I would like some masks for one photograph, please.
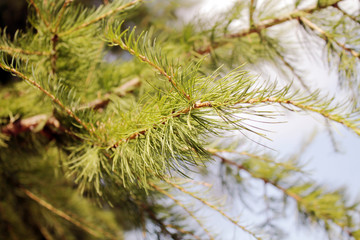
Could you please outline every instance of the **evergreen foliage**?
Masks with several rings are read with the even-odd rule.
[[[205,207],[238,228],[249,239],[286,239],[286,231],[275,222],[289,209],[299,213],[305,225],[315,225],[328,233],[330,239],[360,239],[359,202],[351,202],[344,189],[332,189],[309,179],[298,154],[280,159],[273,150],[259,144],[256,150],[246,149],[247,143],[266,135],[274,123],[281,124],[286,111],[321,116],[325,121],[341,125],[360,137],[359,86],[360,8],[351,14],[345,6],[347,0],[289,1],[261,1],[252,0],[234,1],[233,6],[216,19],[199,18],[181,26],[175,12],[183,1],[105,0],[98,7],[75,0],[28,0],[28,18],[26,30],[17,32],[12,36],[3,28],[0,40],[0,68],[13,76],[10,81],[0,80],[0,239],[124,239],[125,233],[133,230],[142,231],[144,239],[221,239],[221,229],[212,229],[199,210]],[[276,196],[264,192],[270,218],[257,225],[250,220],[236,216],[220,202],[210,184],[205,182],[211,176],[214,166],[221,166],[216,172],[226,193],[235,198],[239,195],[245,208],[249,207],[246,199],[259,195],[252,187],[252,181],[260,181],[273,190]],[[305,49],[310,50],[322,43],[328,64],[338,72],[338,82],[341,90],[350,93],[345,100],[315,89],[308,80],[299,53]],[[269,66],[289,82],[263,80],[254,71],[265,71]],[[289,38],[289,32],[296,27],[301,32],[301,36]],[[240,142],[228,136],[236,131],[240,132]],[[277,111],[268,106],[278,106]],[[297,205],[295,210],[289,202]]]

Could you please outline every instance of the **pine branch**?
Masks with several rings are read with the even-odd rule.
[[[271,97],[269,98],[258,98],[250,99],[240,103],[249,103],[253,104],[258,103],[275,103],[291,105],[307,111],[314,112],[319,114],[326,118],[339,123],[349,128],[355,132],[356,134],[360,136],[360,130],[357,126],[341,116],[333,115],[330,113],[325,109],[318,109],[309,105],[305,105],[292,100],[276,98]]]
[[[307,210],[306,208],[308,207],[306,202],[305,201],[306,196],[304,197],[303,197],[289,189],[283,187],[276,181],[274,181],[262,176],[255,173],[248,167],[244,164],[238,163],[236,162],[226,158],[220,155],[215,151],[211,151],[210,153],[214,156],[218,158],[225,164],[236,167],[239,170],[243,170],[250,174],[253,178],[259,179],[261,180],[266,184],[270,184],[275,187],[281,191],[287,196],[292,198],[297,202],[298,206],[302,206]],[[324,216],[320,215],[321,216],[318,216],[321,220],[328,221],[328,220],[332,222],[339,227],[351,237],[353,235],[351,231],[348,229],[350,226],[344,226],[344,225],[337,222],[336,223],[336,219],[332,219],[332,218],[328,216]],[[317,213],[314,214],[317,215]]]
[[[223,46],[228,43],[230,39],[241,38],[261,31],[286,22],[293,20],[298,19],[305,14],[310,14],[316,11],[318,11],[328,7],[332,6],[344,0],[338,0],[333,3],[329,5],[319,6],[313,6],[306,9],[296,10],[292,12],[287,15],[276,18],[265,20],[259,23],[254,23],[253,27],[248,28],[240,31],[236,33],[224,35],[224,39],[217,41],[211,42],[213,43],[209,45],[200,49],[195,50],[195,52],[202,55],[209,53],[215,49]]]
[[[96,227],[92,225],[92,226],[88,224],[84,224],[83,221],[80,221],[72,217],[68,214],[58,209],[49,203],[42,199],[37,196],[27,189],[21,188],[22,191],[30,198],[35,201],[40,205],[44,207],[53,213],[73,224],[88,233],[96,237],[102,237],[102,235],[104,235],[109,238],[113,239],[117,239],[118,238],[114,235],[110,233]]]
[[[53,95],[36,82],[15,69],[7,66],[0,63],[0,68],[4,69],[6,71],[10,72],[23,79],[29,83],[34,86],[50,98],[54,102],[60,107],[71,117],[82,126],[83,126],[85,130],[92,134],[94,133],[92,129],[91,129],[78,117],[74,114],[72,110],[64,105],[63,104],[60,100]]]
[[[59,37],[62,37],[70,34],[79,30],[83,28],[85,28],[95,23],[112,15],[119,12],[126,10],[126,9],[134,6],[144,1],[145,0],[134,0],[117,8],[109,11],[100,16],[99,16],[92,20],[84,23],[79,26],[72,28],[64,32],[58,33]]]
[[[241,170],[245,170],[247,172],[253,177],[259,179],[261,179],[265,183],[269,183],[277,188],[287,195],[293,198],[298,202],[301,202],[302,198],[298,195],[288,191],[288,190],[279,185],[278,183],[270,181],[270,180],[256,175],[248,168],[241,164],[239,164],[235,162],[223,157],[220,155],[216,153],[212,152],[213,155],[220,159],[224,163],[237,167],[237,169]]]
[[[283,187],[277,182],[273,181],[269,179],[256,174],[249,168],[244,165],[228,159],[214,152],[212,152],[213,156],[217,157],[218,158],[225,164],[236,167],[239,170],[243,170],[250,174],[253,178],[259,179],[263,181],[266,184],[270,184],[281,191],[286,195],[284,196],[288,196],[292,198],[297,202],[298,206],[302,206],[307,207],[306,202],[304,202],[304,197],[300,196],[300,195],[295,193],[288,189]],[[350,226],[345,226],[336,222],[332,219],[329,217],[325,216],[319,216],[321,220],[327,221],[329,220],[339,227],[351,237],[353,235],[351,231],[347,228]]]
[[[213,108],[215,109],[221,107],[233,107],[239,104],[260,104],[275,103],[282,104],[291,105],[303,110],[317,113],[330,120],[340,123],[354,131],[358,135],[360,136],[360,129],[355,124],[340,116],[329,113],[329,110],[318,108],[316,108],[310,105],[306,105],[289,99],[276,97],[270,97],[266,98],[264,97],[259,98],[241,99],[235,102],[213,103],[211,101],[203,102],[199,101],[191,106],[184,109],[176,112],[169,116],[164,118],[158,124],[154,124],[151,129],[155,128],[160,124],[165,124],[169,118],[174,118],[179,117],[188,113],[193,110],[205,108]],[[151,128],[149,128],[132,134],[126,138],[121,139],[111,146],[114,148],[116,148],[121,144],[129,141],[147,133]]]
[[[205,205],[209,207],[219,213],[235,225],[252,236],[253,237],[258,240],[261,240],[261,238],[257,236],[256,235],[256,234],[252,232],[245,227],[239,224],[240,223],[229,216],[219,208],[216,206],[210,203],[204,199],[199,197],[192,193],[188,191],[184,188],[172,182],[165,178],[163,178],[163,182],[164,181],[173,187],[190,196],[196,199]]]
[[[312,22],[308,19],[304,17],[300,17],[300,21],[302,22],[312,29],[318,32],[322,35],[325,40],[329,39],[334,42],[341,48],[352,55],[353,56],[360,59],[360,54],[354,50],[350,48],[346,47],[346,46],[338,41],[328,33]]]

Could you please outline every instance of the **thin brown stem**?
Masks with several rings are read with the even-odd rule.
[[[319,26],[312,22],[308,19],[304,17],[300,17],[300,20],[309,27],[314,30],[318,32],[322,35],[327,39],[330,39],[334,42],[341,48],[352,55],[352,56],[360,59],[360,54],[354,50],[345,46],[343,43],[341,43],[338,41],[328,33],[319,27]]]
[[[143,2],[143,0],[134,0],[130,2],[115,9],[111,10],[108,12],[88,22],[84,23],[79,26],[72,28],[67,31],[60,33],[59,34],[60,37],[70,34],[80,29],[85,28],[97,22],[114,14],[118,12],[120,12],[139,3]]]
[[[58,31],[58,28],[60,24],[62,18],[66,8],[70,3],[74,1],[75,0],[66,0],[63,5],[61,9],[55,25],[54,32],[55,33],[59,32]]]
[[[252,27],[242,30],[236,33],[230,34],[225,35],[223,40],[215,41],[209,45],[200,49],[195,50],[195,52],[202,55],[209,53],[214,49],[218,48],[225,45],[230,42],[228,40],[236,38],[241,38],[268,28],[296,19],[305,14],[310,14],[314,12],[332,6],[343,0],[338,0],[330,5],[318,6],[314,6],[304,9],[294,11],[286,15],[276,18],[265,20],[259,23],[254,23]]]
[[[96,237],[100,237],[100,234],[84,224],[78,220],[74,218],[62,211],[56,208],[52,205],[44,200],[40,198],[27,189],[21,189],[28,197],[35,201],[39,204],[47,209],[53,213],[66,220],[85,231],[90,234]],[[117,237],[113,236],[112,236],[114,240]]]
[[[37,13],[46,26],[47,27],[49,27],[49,24],[42,14],[40,10],[33,0],[29,0],[29,1],[34,8]]]
[[[51,39],[52,50],[51,53],[50,58],[51,68],[51,72],[53,76],[56,74],[56,62],[58,57],[57,56],[57,51],[56,47],[59,40],[59,38],[57,34],[55,33]]]

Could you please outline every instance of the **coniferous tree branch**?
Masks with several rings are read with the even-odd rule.
[[[266,177],[261,176],[261,174],[256,174],[256,170],[253,170],[244,164],[238,163],[222,156],[215,151],[210,152],[216,157],[220,159],[224,164],[236,167],[239,170],[243,170],[250,174],[254,178],[262,180],[266,184],[270,184],[278,189],[286,195],[292,198],[296,201],[299,208],[304,211],[311,216],[324,221],[327,225],[327,221],[330,221],[339,227],[351,238],[356,230],[351,231],[350,229],[354,227],[348,219],[343,216],[341,220],[346,221],[348,223],[340,222],[336,222],[339,220],[335,214],[329,213],[333,210],[329,209],[326,209],[326,206],[322,207],[325,209],[317,208],[319,209],[314,208],[314,201],[323,202],[325,204],[335,199],[336,204],[344,204],[338,202],[343,200],[336,198],[342,198],[341,194],[335,192],[333,197],[331,193],[326,193],[321,190],[314,189],[312,192],[307,191],[310,186],[307,186],[307,184],[296,186],[291,186],[288,188],[283,187],[278,183],[280,179],[272,180]],[[339,208],[343,208],[347,211],[351,211],[351,207],[342,206],[340,205]],[[297,187],[300,191],[304,187],[304,191],[302,192],[303,196],[297,193]],[[316,198],[312,200],[312,195]],[[329,195],[329,199],[325,198]],[[310,201],[307,198],[311,199]]]
[[[137,14],[131,11],[144,0],[103,1],[104,5],[89,9],[79,4],[70,4],[74,0],[28,0],[31,11],[27,32],[15,34],[14,41],[5,35],[0,40],[0,49],[3,53],[0,68],[26,81],[1,81],[0,96],[0,125],[0,190],[0,237],[14,235],[35,231],[33,238],[64,238],[68,236],[91,237],[84,229],[80,232],[71,225],[78,222],[94,232],[98,238],[116,238],[55,207],[62,205],[68,194],[51,195],[54,187],[65,186],[72,194],[77,188],[82,195],[81,201],[88,202],[96,201],[114,209],[101,212],[115,217],[104,224],[106,229],[140,230],[175,239],[188,238],[192,239],[215,238],[181,197],[192,198],[215,211],[255,238],[258,232],[250,231],[216,205],[197,192],[200,187],[208,189],[208,185],[189,180],[188,171],[204,173],[213,157],[222,159],[221,151],[240,155],[242,161],[222,160],[224,169],[236,187],[249,190],[238,172],[249,172],[249,178],[274,186],[284,198],[275,203],[270,197],[267,202],[286,206],[286,199],[294,199],[298,206],[298,211],[314,222],[319,222],[329,230],[339,227],[351,237],[360,234],[353,216],[356,207],[347,205],[346,197],[340,192],[329,192],[311,182],[301,183],[292,181],[298,176],[305,176],[297,161],[282,162],[248,151],[205,149],[211,141],[208,137],[223,135],[224,131],[239,130],[243,135],[247,131],[263,136],[262,122],[279,122],[280,113],[263,106],[279,106],[286,110],[318,114],[328,120],[339,123],[360,135],[359,110],[351,110],[351,105],[336,98],[322,98],[320,92],[303,94],[294,87],[271,84],[236,68],[245,60],[254,66],[260,62],[280,64],[291,71],[302,81],[300,71],[282,41],[278,28],[269,28],[294,20],[294,24],[300,24],[311,34],[316,33],[316,39],[326,38],[329,47],[341,60],[340,73],[349,61],[353,64],[348,73],[354,77],[359,58],[356,44],[359,39],[350,32],[358,28],[357,17],[349,16],[337,6],[344,0],[319,0],[316,7],[297,9],[301,1],[294,0],[295,9],[278,18],[275,11],[268,11],[253,0],[240,3],[212,27],[209,23],[202,32],[197,25],[181,30],[177,28],[164,31],[170,23],[165,13],[176,9],[167,1],[170,7],[163,10],[155,4],[143,4]],[[94,208],[83,210],[84,204],[65,211],[77,213],[82,219],[106,217]],[[205,57],[200,61],[189,53],[191,48],[203,55],[213,50],[210,59]],[[119,21],[128,26],[136,26],[142,33],[122,29],[122,25],[112,28]],[[327,24],[320,21],[334,13],[341,13],[341,20],[336,17]],[[108,51],[107,44],[120,46],[123,51]],[[31,186],[31,191],[18,194],[19,186]],[[175,171],[186,179],[166,178]],[[232,32],[233,24],[244,24],[239,32]],[[42,194],[52,205],[33,194],[35,190]],[[195,221],[206,230],[190,227]],[[197,188],[194,192],[179,180]],[[265,229],[273,226],[269,216]],[[272,214],[278,211],[267,204]],[[21,200],[30,203],[30,207],[25,204],[20,204]],[[222,56],[232,54],[228,60]],[[217,69],[224,62],[224,67]]]

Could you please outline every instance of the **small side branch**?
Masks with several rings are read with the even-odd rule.
[[[274,181],[272,181],[267,178],[265,178],[256,174],[247,167],[242,164],[236,162],[223,157],[220,155],[216,153],[212,152],[213,156],[217,157],[218,158],[225,164],[236,167],[238,170],[242,170],[245,171],[250,174],[253,178],[261,180],[266,184],[270,184],[279,190],[285,194],[283,195],[293,198],[299,206],[304,206],[306,210],[306,203],[304,203],[304,201],[305,197],[303,197],[283,187],[278,183]],[[351,237],[352,236],[352,232],[347,229],[347,227],[342,224],[339,224],[335,222],[331,219],[325,219],[329,221],[330,221],[339,227],[346,233]]]
[[[300,20],[309,27],[314,30],[318,32],[326,39],[330,39],[334,42],[341,48],[352,55],[352,56],[360,59],[360,54],[354,50],[345,46],[345,45],[341,43],[334,38],[328,33],[312,22],[308,19],[304,17],[300,17]]]
[[[112,235],[112,234],[99,229],[98,228],[96,232],[95,230],[94,232],[95,226],[88,226],[85,224],[66,213],[56,208],[52,205],[39,197],[27,189],[21,188],[22,191],[31,199],[35,201],[39,204],[58,216],[66,220],[85,231],[90,234],[96,237],[100,237],[103,235],[112,239],[117,239],[116,236]]]

